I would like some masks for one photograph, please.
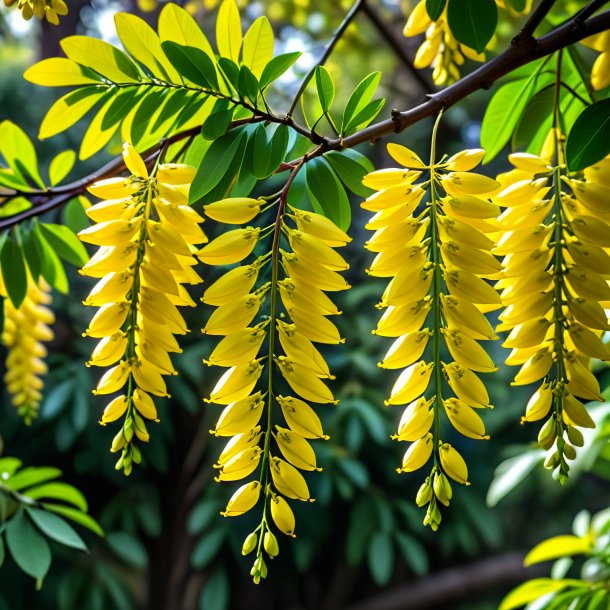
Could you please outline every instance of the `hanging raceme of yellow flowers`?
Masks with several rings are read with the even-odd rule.
[[[433,80],[436,85],[444,85],[457,81],[460,77],[460,68],[467,59],[479,62],[485,61],[485,53],[479,53],[456,40],[449,27],[447,19],[447,7],[445,7],[440,16],[434,22],[429,16],[426,7],[426,0],[421,0],[413,9],[404,28],[403,33],[406,37],[412,37],[425,33],[426,39],[419,47],[414,62],[415,68],[422,69],[428,67],[433,67]],[[522,14],[528,13],[531,8],[532,1],[528,0]],[[495,0],[498,7],[504,9],[508,8],[503,0]]]
[[[4,380],[6,387],[12,398],[12,403],[26,424],[30,424],[37,415],[42,396],[43,382],[42,378],[48,371],[44,358],[48,354],[43,342],[52,341],[54,334],[49,326],[56,320],[54,314],[47,306],[51,301],[51,288],[41,276],[36,282],[28,272],[26,296],[20,306],[16,308],[6,294],[0,277],[0,295],[4,297],[4,324],[1,337],[2,343],[8,350]]]
[[[59,25],[59,16],[64,16],[68,14],[68,8],[64,0],[4,0],[5,6],[10,7],[16,4],[21,11],[24,19],[29,20],[34,16],[41,21],[46,18],[48,22],[54,25]]]
[[[598,382],[588,367],[592,358],[609,360],[610,352],[600,336],[610,328],[605,309],[610,301],[610,289],[607,279],[610,268],[610,216],[607,205],[610,200],[610,157],[585,170],[583,176],[569,176],[562,158],[553,165],[537,156],[520,153],[508,156],[515,169],[498,177],[503,188],[493,200],[506,211],[498,218],[503,234],[494,252],[504,256],[502,278],[497,284],[506,308],[500,317],[502,323],[497,330],[510,332],[503,346],[513,349],[505,363],[521,367],[514,380],[514,385],[538,384],[528,403],[521,423],[547,419],[539,433],[538,442],[547,452],[545,464],[561,482],[568,478],[569,461],[576,457],[576,448],[584,445],[580,428],[592,428],[595,424],[581,401],[602,399]]]
[[[196,305],[183,284],[199,284],[202,280],[193,268],[197,262],[193,254],[196,245],[208,241],[198,224],[204,220],[187,204],[189,187],[196,168],[175,164],[156,164],[150,175],[144,162],[130,144],[125,144],[123,154],[126,166],[132,175],[127,178],[112,178],[95,183],[88,189],[91,194],[103,200],[87,209],[87,214],[96,224],[80,232],[81,241],[99,246],[98,250],[82,270],[82,274],[99,279],[83,304],[99,307],[84,335],[100,339],[87,365],[110,367],[101,378],[93,394],[113,395],[99,422],[103,425],[123,418],[122,426],[114,438],[110,451],[122,453],[115,467],[129,474],[133,464],[141,461],[141,452],[134,440],[148,442],[149,436],[145,420],[157,421],[157,412],[152,396],[168,396],[164,376],[176,374],[169,354],[181,351],[175,336],[189,332],[178,307]]]
[[[241,484],[229,501],[223,516],[240,516],[257,506],[262,497],[262,516],[260,525],[244,540],[243,555],[257,551],[251,573],[256,584],[268,574],[264,553],[271,559],[279,553],[279,546],[271,524],[287,536],[295,536],[295,517],[288,500],[312,501],[307,483],[301,472],[319,470],[310,439],[326,439],[320,419],[310,404],[337,404],[325,380],[333,379],[325,359],[314,344],[336,344],[344,341],[329,317],[340,313],[326,293],[350,288],[340,273],[349,267],[335,249],[349,242],[350,238],[324,216],[290,207],[285,211],[283,194],[279,202],[268,205],[264,199],[230,198],[204,206],[205,214],[218,222],[241,227],[226,231],[206,245],[197,256],[208,265],[239,265],[228,270],[206,289],[202,301],[215,307],[202,332],[222,338],[204,363],[226,368],[207,401],[225,406],[212,433],[217,436],[230,437],[215,466],[218,470],[217,481],[243,481],[256,472],[255,478]],[[241,226],[254,220],[263,212],[279,205],[276,221],[267,227]],[[259,257],[252,256],[257,244],[265,238],[272,243]],[[280,372],[286,383],[287,392],[280,391],[276,371]]]
[[[487,220],[497,217],[498,208],[484,198],[499,185],[495,180],[472,172],[484,155],[484,150],[467,150],[435,162],[434,135],[430,165],[425,165],[415,153],[402,146],[390,144],[387,152],[405,168],[378,170],[365,177],[363,184],[378,191],[361,205],[375,214],[366,226],[375,232],[365,246],[377,254],[368,272],[377,277],[391,277],[378,307],[385,309],[374,333],[395,339],[379,367],[401,371],[385,404],[406,406],[394,439],[410,443],[398,472],[412,472],[423,468],[433,456],[432,470],[417,494],[416,504],[428,507],[424,522],[436,531],[441,520],[439,503],[448,506],[453,495],[449,479],[468,486],[468,470],[465,461],[453,446],[443,441],[443,414],[458,432],[472,439],[489,439],[478,410],[490,407],[487,391],[476,373],[491,373],[497,368],[478,341],[497,339],[483,312],[500,307],[499,294],[483,279],[496,277],[502,266],[490,252],[494,242],[484,233],[495,229]],[[424,207],[419,204],[427,193],[430,199]],[[445,346],[451,360],[445,362]]]

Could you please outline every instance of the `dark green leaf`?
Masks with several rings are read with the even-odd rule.
[[[190,96],[192,92],[184,89],[179,89],[170,93],[157,116],[153,125],[150,131],[155,132],[163,128],[166,122],[173,121],[180,112],[190,101]]]
[[[485,163],[487,163],[493,159],[509,141],[530,99],[538,92],[554,81],[553,73],[541,72],[543,64],[539,64],[537,68],[529,77],[504,84],[497,90],[490,101],[485,113],[481,128],[481,145],[486,151]]]
[[[199,539],[195,547],[191,556],[191,565],[197,569],[203,569],[213,560],[219,551],[226,537],[226,530],[217,527],[210,530]]]
[[[426,10],[429,16],[432,21],[436,21],[441,15],[445,7],[447,0],[426,0]]]
[[[136,146],[144,137],[147,133],[150,127],[150,120],[154,113],[163,103],[166,97],[170,93],[165,89],[161,91],[154,90],[147,94],[139,104],[132,121],[131,132],[132,143]]]
[[[230,595],[229,581],[226,573],[223,568],[219,568],[211,576],[202,589],[199,601],[199,610],[208,610],[212,608],[215,610],[225,610],[229,607]]]
[[[203,123],[201,132],[203,137],[208,140],[215,140],[226,133],[232,118],[235,107],[229,105],[229,100],[220,99],[215,102],[214,107],[211,113]]]
[[[42,503],[43,507],[48,510],[52,511],[67,518],[92,531],[101,537],[104,537],[104,533],[100,526],[92,517],[81,511],[73,508],[58,504],[52,503]]]
[[[112,101],[105,112],[100,125],[102,132],[109,129],[124,119],[134,106],[137,95],[137,90],[130,89],[126,89],[117,94]]]
[[[447,17],[449,26],[454,37],[461,43],[473,49],[478,53],[482,53],[495,32],[498,20],[498,11],[495,0],[448,0]]]
[[[373,536],[367,555],[368,564],[369,570],[374,581],[378,586],[383,586],[387,584],[392,574],[394,566],[394,547],[390,535],[385,532],[376,532]]]
[[[164,41],[162,44],[163,49],[169,60],[180,74],[193,83],[200,86],[205,89],[209,89],[218,90],[218,85],[216,71],[213,63],[208,55],[198,48],[186,45],[181,45],[172,41]]]
[[[360,197],[369,197],[374,191],[362,185],[362,180],[367,173],[374,171],[374,166],[368,158],[353,149],[347,149],[340,152],[332,151],[324,155],[345,186],[356,195]]]
[[[359,461],[354,459],[345,458],[337,462],[337,468],[341,470],[346,477],[357,487],[364,490],[368,485],[370,481],[368,471],[364,465],[364,464]]]
[[[27,508],[27,513],[38,528],[48,537],[66,546],[80,550],[86,551],[87,547],[79,535],[68,523],[58,516],[50,512],[33,508]]]
[[[23,511],[19,511],[8,523],[5,531],[7,547],[16,563],[23,571],[37,580],[43,580],[51,564],[51,552],[48,544],[44,538],[25,517]]]
[[[193,205],[215,188],[225,176],[234,159],[239,153],[244,154],[243,143],[245,135],[244,131],[239,132],[231,131],[213,142],[204,156],[191,186],[189,198],[189,203]]]
[[[67,294],[69,287],[67,278],[64,267],[58,255],[45,238],[38,222],[34,222],[34,229],[36,236],[36,244],[39,249],[39,255],[42,262],[42,267],[41,274],[51,286],[63,294]]]
[[[19,471],[7,479],[5,483],[9,488],[17,491],[57,478],[61,475],[61,470],[53,467],[29,467]]]
[[[381,99],[371,101],[354,116],[346,126],[344,132],[345,134],[349,134],[359,128],[366,127],[380,112],[385,104],[385,99],[381,98]]]
[[[225,76],[229,84],[234,87],[237,83],[239,78],[239,68],[230,58],[222,57],[218,59],[218,64]]]
[[[365,77],[357,86],[349,99],[344,110],[342,120],[341,133],[345,132],[347,125],[351,123],[353,117],[360,113],[371,101],[376,90],[381,76],[381,72],[374,72]]]
[[[610,99],[604,99],[584,109],[574,124],[567,139],[566,152],[567,163],[570,171],[580,171],[598,162],[610,153]]]
[[[279,55],[273,58],[264,68],[260,78],[259,85],[262,91],[272,82],[278,78],[288,70],[299,58],[303,54],[300,52],[292,52]]]
[[[251,152],[252,172],[256,178],[261,179],[266,178],[274,173],[283,161],[285,157],[288,143],[288,128],[284,125],[273,126],[266,128],[260,124],[250,140],[251,146]],[[268,139],[267,128],[269,131],[269,139]]]
[[[355,504],[350,514],[346,543],[346,559],[348,564],[352,566],[358,565],[363,559],[371,537],[373,534],[375,526],[375,515],[376,513],[374,501],[368,496],[362,496]]]
[[[325,159],[315,158],[306,165],[306,181],[308,193],[315,211],[324,215],[345,231],[349,228],[351,221],[351,208],[344,188],[337,176]]]
[[[71,485],[61,482],[51,482],[42,484],[31,488],[22,493],[24,495],[36,500],[47,499],[53,499],[62,501],[73,505],[85,513],[88,509],[87,502],[82,493],[77,489]]]
[[[59,256],[64,260],[78,267],[82,267],[89,259],[87,252],[83,244],[73,232],[68,227],[61,225],[45,223],[40,223],[40,228],[47,241]]]
[[[5,551],[4,540],[0,534],[0,568],[2,567],[4,562],[5,556]]]
[[[327,69],[323,66],[318,66],[315,71],[315,80],[319,102],[324,113],[328,113],[335,98],[335,86],[332,78]]]
[[[222,509],[222,507],[216,499],[206,498],[195,507],[189,515],[187,527],[190,534],[195,535],[199,534],[208,526],[213,525],[213,521]]]
[[[148,556],[145,548],[140,540],[134,536],[125,532],[112,532],[107,535],[106,540],[109,546],[118,557],[130,565],[139,568],[145,568],[148,563]]]
[[[77,233],[90,225],[90,221],[85,212],[84,204],[89,204],[85,197],[79,196],[70,200],[63,210],[63,223],[67,226],[75,233]]]
[[[531,98],[523,112],[520,120],[514,131],[511,142],[511,147],[513,152],[525,149],[528,150],[529,144],[540,139],[540,136],[545,139],[550,129],[549,122],[552,123],[555,92],[555,85],[549,84],[535,95]]]
[[[24,228],[21,233],[23,253],[32,278],[34,281],[38,281],[42,267],[42,262],[39,255],[39,246],[35,243],[36,237],[36,233],[32,232],[31,228]]]
[[[11,236],[9,235],[4,244],[0,256],[0,265],[7,294],[16,309],[19,307],[25,298],[27,291],[27,273],[22,249],[18,242]]]
[[[46,394],[41,409],[41,416],[45,419],[52,419],[62,411],[67,405],[74,393],[74,378],[69,378],[53,386]]]
[[[250,100],[255,105],[259,94],[259,88],[258,81],[254,75],[247,66],[242,65],[239,70],[239,74],[237,82],[237,91],[241,98]]]
[[[520,12],[524,10],[526,6],[527,2],[527,0],[508,0],[510,5],[511,5],[514,10]]]
[[[424,548],[418,540],[400,531],[396,531],[394,534],[398,547],[405,562],[413,571],[416,575],[421,576],[427,573],[429,568],[429,564],[428,557]]]

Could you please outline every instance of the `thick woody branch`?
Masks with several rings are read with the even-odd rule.
[[[580,13],[570,20],[540,38],[517,36],[507,50],[454,84],[439,92],[429,95],[429,99],[407,111],[393,111],[391,118],[375,124],[345,138],[322,138],[317,134],[308,132],[294,123],[292,117],[262,114],[233,122],[230,127],[235,128],[246,123],[266,121],[284,124],[297,129],[318,146],[313,153],[307,154],[307,160],[333,150],[340,150],[353,147],[366,142],[373,142],[392,133],[400,133],[410,126],[449,108],[478,90],[490,88],[495,81],[519,67],[564,48],[594,34],[610,29],[610,10],[584,21],[579,18]],[[0,220],[0,230],[7,229],[29,218],[40,215],[61,206],[72,198],[82,193],[95,181],[115,175],[125,170],[122,158],[117,158],[101,169],[73,183],[33,194],[22,193],[32,201],[32,207],[18,214]],[[145,152],[143,156],[149,162],[153,162],[163,146],[182,140],[198,133],[199,129],[195,128],[174,135]],[[302,158],[281,165],[278,171],[285,171],[304,162]],[[590,4],[599,4],[595,1]]]

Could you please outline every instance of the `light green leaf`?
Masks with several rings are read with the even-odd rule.
[[[78,267],[82,267],[90,258],[83,244],[73,232],[68,227],[61,225],[46,223],[40,223],[40,228],[45,238],[60,258]]]
[[[524,565],[529,566],[541,562],[567,556],[581,554],[589,554],[592,550],[591,540],[571,535],[561,535],[546,540],[534,547],[527,555],[524,561]]]
[[[106,114],[115,99],[110,96],[106,101],[91,122],[81,142],[79,154],[79,159],[84,160],[92,156],[106,146],[119,127],[119,122],[105,128],[102,126]]]
[[[318,97],[321,107],[324,113],[328,113],[335,98],[335,86],[332,78],[327,69],[323,66],[318,66],[315,71],[315,79]]]
[[[529,473],[540,463],[544,460],[545,452],[537,449],[525,452],[515,457],[507,459],[499,465],[494,474],[494,477],[488,490],[486,501],[488,506],[493,507],[503,498],[518,485],[523,482]]]
[[[45,188],[38,169],[38,161],[36,151],[32,142],[26,133],[19,126],[8,120],[0,122],[0,154],[15,174],[25,179],[28,177],[35,181],[40,188]]]
[[[102,81],[101,77],[91,70],[85,68],[66,58],[57,57],[45,59],[35,64],[26,70],[23,76],[28,81],[35,84],[45,86],[74,86],[94,84],[98,84]]]
[[[240,17],[238,8],[235,0],[223,0],[218,12],[216,27],[216,42],[220,56],[228,58],[238,64],[239,58],[242,42],[242,30]]]
[[[53,513],[38,509],[32,508],[26,508],[27,513],[38,528],[48,537],[66,546],[79,550],[86,551],[87,547],[77,532],[64,520]]]
[[[52,482],[43,484],[30,488],[22,494],[36,500],[49,499],[60,500],[73,505],[85,513],[88,509],[87,501],[81,492],[73,486],[63,482]]]
[[[176,4],[170,2],[165,5],[161,11],[159,18],[158,27],[159,34],[161,41],[172,41],[182,45],[189,46],[199,49],[204,53],[213,61],[215,57],[214,52],[206,36],[191,15],[185,10]]]
[[[542,596],[549,593],[560,591],[568,586],[568,581],[561,580],[559,581],[547,578],[538,578],[526,582],[520,585],[509,593],[503,600],[497,610],[511,610],[521,607]]]
[[[51,186],[54,186],[60,183],[70,172],[74,166],[76,158],[76,153],[72,150],[65,150],[54,157],[51,162],[49,168],[49,178]]]
[[[89,515],[77,509],[54,503],[43,502],[42,505],[46,510],[49,510],[73,521],[97,534],[97,535],[104,538],[104,532],[96,521]]]
[[[261,16],[254,21],[244,36],[241,52],[241,58],[242,64],[248,67],[257,79],[261,76],[266,66],[273,57],[274,43],[274,37],[272,28],[267,17]]]
[[[359,114],[371,101],[379,83],[381,76],[381,72],[374,72],[365,77],[357,86],[349,99],[344,110],[342,119],[341,134],[345,133],[347,127],[355,116]]]
[[[16,491],[20,491],[26,488],[58,478],[61,474],[61,470],[51,467],[29,467],[19,471],[4,482],[9,488]]]
[[[381,98],[370,102],[359,112],[352,118],[345,128],[345,133],[349,134],[370,124],[370,123],[381,111],[385,103],[385,99]]]
[[[47,573],[51,563],[51,552],[48,544],[44,538],[25,517],[23,511],[19,511],[8,523],[5,530],[6,541],[8,549],[20,569],[37,580],[42,580]]]
[[[282,75],[299,59],[302,54],[301,52],[292,52],[279,55],[275,57],[267,64],[263,70],[259,80],[259,85],[262,91],[272,82],[274,81]]]

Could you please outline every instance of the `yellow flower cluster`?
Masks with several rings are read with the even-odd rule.
[[[378,191],[361,205],[375,214],[366,227],[376,232],[365,246],[377,254],[369,271],[372,276],[391,277],[378,307],[386,309],[374,333],[396,339],[379,367],[402,370],[385,404],[406,406],[394,439],[411,442],[398,472],[412,472],[425,466],[433,454],[434,466],[417,494],[417,505],[428,507],[424,523],[436,530],[441,520],[438,503],[449,505],[452,493],[448,477],[462,484],[469,485],[467,464],[455,448],[441,440],[441,411],[458,432],[472,439],[488,439],[483,422],[476,410],[490,406],[487,390],[475,372],[493,372],[497,367],[477,341],[497,338],[483,313],[501,306],[498,294],[483,278],[495,277],[502,267],[490,252],[494,242],[485,234],[496,228],[485,219],[496,218],[498,208],[484,198],[499,186],[495,180],[471,172],[485,155],[483,150],[465,150],[436,164],[434,150],[430,166],[426,166],[415,153],[402,146],[390,144],[387,151],[403,168],[384,169],[370,173],[364,180],[365,185]],[[443,343],[452,361],[441,362]],[[427,193],[430,201],[422,208],[420,204]],[[443,378],[454,395],[448,395]],[[429,178],[420,180],[425,171]]]
[[[88,208],[87,214],[96,224],[78,233],[81,240],[100,247],[82,270],[82,274],[99,279],[83,304],[99,307],[84,335],[100,339],[87,365],[110,367],[101,378],[94,393],[98,395],[118,394],[106,407],[100,423],[104,425],[124,416],[123,425],[113,440],[111,452],[122,451],[116,467],[129,475],[133,463],[139,463],[142,455],[133,438],[146,442],[150,438],[144,419],[157,421],[157,411],[151,395],[168,396],[163,376],[176,374],[168,353],[181,351],[174,335],[189,332],[178,307],[196,305],[183,284],[199,284],[202,280],[193,268],[197,261],[193,255],[196,245],[208,241],[198,224],[204,220],[187,204],[189,187],[196,169],[186,165],[156,164],[150,176],[144,162],[130,144],[125,144],[123,152],[124,161],[132,175],[127,178],[110,178],[96,183],[89,188],[90,193],[103,201]]]
[[[446,7],[435,22],[429,17],[426,7],[426,0],[420,0],[412,11],[402,33],[407,37],[411,37],[426,33],[426,39],[419,47],[414,62],[415,67],[419,69],[433,67],[433,80],[436,85],[449,84],[456,81],[460,78],[459,67],[463,65],[466,59],[481,62],[485,60],[485,54],[476,51],[458,42],[454,37],[448,25]],[[496,0],[498,7],[503,9],[507,8],[503,0]],[[529,12],[532,1],[528,1],[523,13]]]
[[[494,201],[505,210],[497,220],[503,232],[495,251],[504,257],[502,277],[498,284],[505,309],[500,317],[502,323],[497,330],[510,332],[503,346],[513,349],[505,363],[521,367],[514,380],[514,385],[540,384],[528,403],[522,422],[542,420],[551,414],[538,435],[539,444],[548,451],[545,464],[561,481],[568,477],[569,461],[576,456],[575,446],[583,446],[583,437],[578,427],[595,427],[581,400],[602,400],[598,383],[588,366],[591,358],[610,359],[610,352],[601,339],[602,332],[610,329],[604,306],[610,299],[610,288],[607,279],[610,268],[610,231],[608,205],[610,198],[610,157],[585,170],[583,179],[570,178],[565,172],[565,164],[554,166],[537,156],[517,152],[509,157],[515,169],[498,177],[503,189],[495,195]]]
[[[4,325],[1,338],[3,344],[8,350],[4,380],[6,387],[12,398],[12,402],[28,426],[37,415],[42,396],[43,381],[40,377],[47,373],[47,366],[43,359],[47,356],[47,351],[43,343],[52,340],[54,335],[49,326],[56,320],[53,313],[46,305],[51,303],[50,287],[42,277],[36,281],[27,273],[27,290],[25,298],[19,307],[15,308],[0,282],[0,293],[4,297]]]
[[[202,331],[207,334],[223,336],[205,363],[227,368],[206,401],[225,405],[212,434],[230,438],[217,461],[217,481],[234,481],[246,479],[258,468],[258,479],[243,483],[231,496],[223,516],[238,516],[254,508],[263,495],[263,510],[261,523],[245,540],[242,551],[245,555],[257,550],[251,574],[256,584],[268,574],[262,550],[271,558],[279,553],[279,544],[271,528],[271,520],[283,534],[294,537],[295,517],[287,500],[312,501],[306,480],[300,472],[319,470],[309,439],[326,439],[319,417],[308,403],[337,404],[324,379],[333,379],[326,362],[314,343],[333,344],[342,342],[338,330],[328,317],[340,313],[326,292],[350,288],[339,272],[348,268],[347,262],[333,249],[347,243],[351,239],[324,216],[292,208],[285,213],[281,199],[276,222],[262,229],[251,226],[226,231],[202,248],[197,257],[209,265],[231,265],[249,258],[261,238],[272,234],[271,249],[248,264],[233,267],[207,288],[202,300],[215,308]],[[229,198],[204,206],[205,214],[220,223],[238,225],[248,223],[258,216],[265,201],[246,198]],[[278,369],[290,390],[286,393],[279,393],[273,370]],[[269,315],[251,326],[268,296]],[[269,279],[256,288],[258,278],[266,272]],[[264,383],[258,384],[265,368],[267,374]],[[261,350],[266,339],[266,350]]]
[[[64,0],[4,0],[4,3],[8,8],[16,4],[21,11],[24,19],[29,20],[34,16],[40,20],[46,18],[48,22],[55,25],[59,25],[59,16],[64,16],[68,14],[68,9]]]
[[[580,41],[586,46],[600,53],[592,67],[591,76],[591,84],[595,90],[600,90],[604,89],[610,85],[610,31],[606,31],[592,36]]]

